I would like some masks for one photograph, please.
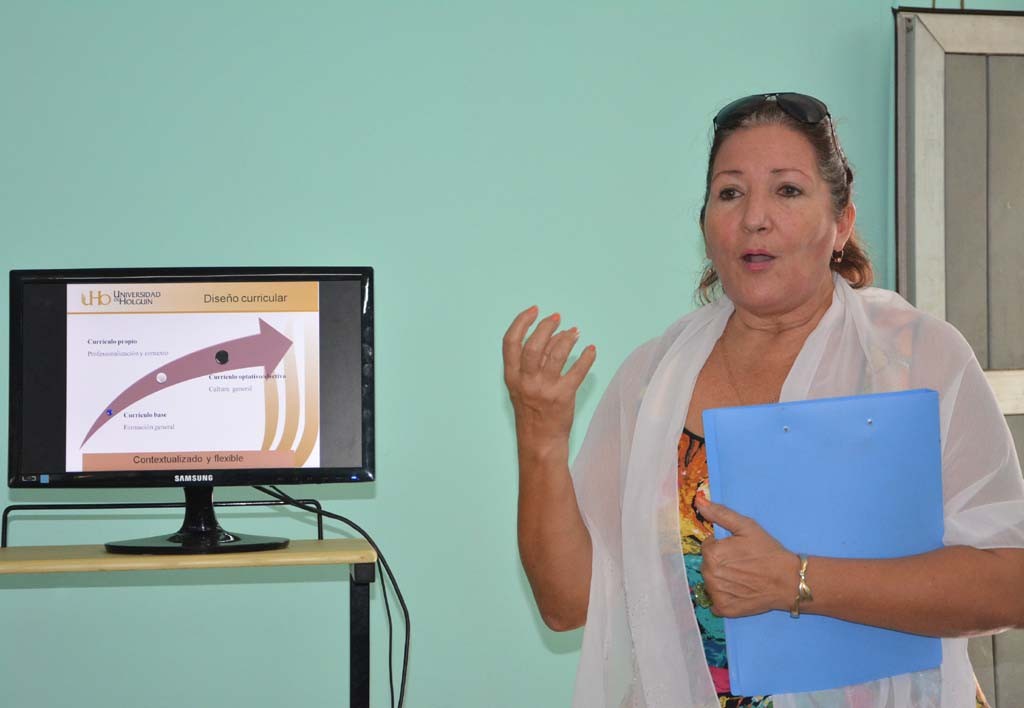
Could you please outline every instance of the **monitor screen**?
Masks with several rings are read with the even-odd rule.
[[[188,503],[205,515],[212,486],[370,481],[374,479],[373,336],[372,268],[188,268],[168,269],[45,270],[11,272],[10,403],[9,486],[34,488],[184,486]]]
[[[198,269],[19,271],[11,272],[10,487],[101,486],[156,486],[365,481],[373,480],[373,388],[372,271],[368,268]]]

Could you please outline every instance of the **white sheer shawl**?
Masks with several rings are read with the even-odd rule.
[[[674,322],[664,335],[638,348],[621,366],[600,402],[572,470],[579,503],[593,542],[593,563],[589,606],[574,699],[576,708],[718,708],[689,596],[679,542],[676,478],[677,446],[696,378],[733,310],[731,302],[725,297]],[[874,288],[855,291],[836,275],[833,304],[806,341],[782,388],[781,401],[932,387],[940,393],[946,544],[981,547],[1024,547],[1024,482],[1009,431],[969,344],[950,325],[915,309],[894,293]],[[974,682],[965,639],[944,639],[942,668],[830,691],[774,697],[776,708],[961,708],[974,705]]]

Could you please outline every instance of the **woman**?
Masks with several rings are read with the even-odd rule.
[[[575,328],[558,332],[559,315],[545,317],[524,341],[539,312],[532,307],[515,318],[503,341],[505,376],[515,411],[520,470],[519,541],[523,563],[545,623],[558,631],[586,625],[574,704],[581,707],[835,706],[840,707],[975,706],[975,684],[964,637],[1024,624],[1024,486],[1010,434],[970,347],[950,325],[917,311],[893,293],[870,288],[871,267],[855,238],[852,177],[824,103],[798,93],[749,96],[726,106],[716,117],[701,222],[710,266],[700,284],[705,306],[679,320],[662,336],[638,348],[617,372],[596,411],[570,478],[567,447],[576,390],[597,356],[591,345],[563,375],[563,368],[579,334]],[[885,560],[808,559],[805,578],[814,598],[804,600],[799,611],[943,638],[942,668],[814,694],[731,697],[719,619],[792,608],[800,580],[800,560],[749,519],[705,499],[701,413],[708,408],[900,390],[931,387],[940,393],[946,547],[920,556]],[[710,535],[711,521],[733,530],[733,539],[716,542]]]

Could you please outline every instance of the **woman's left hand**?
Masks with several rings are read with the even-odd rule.
[[[799,557],[787,550],[755,521],[722,505],[699,499],[697,509],[704,518],[730,531],[733,535],[723,539],[708,538],[702,543],[703,563],[702,570],[706,591],[712,603],[712,612],[723,617],[738,617],[759,614],[769,610],[789,610],[796,597],[799,578]]]

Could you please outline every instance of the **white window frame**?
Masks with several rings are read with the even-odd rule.
[[[896,128],[897,132],[896,168],[897,180],[896,226],[897,246],[897,290],[919,308],[941,318],[946,319],[945,280],[945,54],[1024,54],[1024,17],[1019,14],[906,11],[896,12],[897,64]],[[1004,415],[1024,414],[1024,370],[986,371]]]

